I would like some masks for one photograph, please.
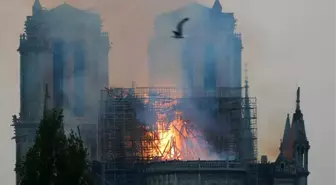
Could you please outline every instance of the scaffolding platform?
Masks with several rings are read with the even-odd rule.
[[[132,87],[134,88],[107,88],[101,91],[101,108],[99,126],[99,135],[101,136],[99,140],[100,154],[101,159],[109,161],[113,161],[121,159],[129,161],[140,161],[164,159],[164,155],[158,145],[159,141],[168,139],[158,136],[163,132],[168,132],[170,124],[176,120],[182,120],[183,125],[178,129],[170,126],[170,129],[175,129],[177,135],[183,135],[182,131],[195,138],[201,136],[204,141],[203,145],[208,145],[207,149],[221,157],[225,154],[231,153],[235,153],[237,159],[253,161],[257,159],[257,144],[256,105],[256,98],[244,97],[239,96],[233,97],[231,92],[241,92],[243,88],[219,88],[213,92],[189,91],[185,89],[169,88]],[[172,140],[167,145],[171,150],[176,141]],[[204,158],[207,156],[198,156],[194,154],[191,159]],[[191,151],[185,146],[187,153],[196,153]],[[184,137],[185,140],[189,139]]]

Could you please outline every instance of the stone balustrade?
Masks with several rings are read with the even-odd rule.
[[[245,166],[239,162],[231,161],[205,161],[201,160],[193,161],[181,161],[175,160],[177,161],[170,161],[154,162],[150,163],[146,169],[146,173],[159,173],[164,172],[193,171],[243,171],[241,172],[246,171],[246,166]]]

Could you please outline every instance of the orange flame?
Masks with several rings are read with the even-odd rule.
[[[182,119],[183,112],[179,111],[174,108],[178,103],[177,99],[172,100],[162,99],[156,99],[152,104],[155,110],[163,110],[166,112],[156,112],[156,116],[157,120],[153,126],[155,130],[147,133],[149,137],[153,139],[153,143],[152,150],[150,155],[154,158],[162,160],[187,160],[196,159],[202,156],[206,156],[204,151],[207,151],[199,145],[195,131],[191,129],[188,121]],[[174,119],[170,122],[168,114],[174,112]],[[148,94],[145,97],[144,103],[147,104],[150,102]]]

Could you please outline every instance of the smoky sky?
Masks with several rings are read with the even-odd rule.
[[[258,122],[259,154],[267,154],[273,158],[276,157],[286,118],[287,113],[292,114],[295,108],[295,92],[297,87],[301,86],[301,106],[304,116],[308,138],[311,143],[309,184],[318,184],[320,179],[324,179],[325,184],[335,184],[335,86],[335,1],[331,0],[274,0],[221,0],[225,12],[234,12],[237,19],[237,29],[243,34],[243,62],[248,64],[248,76],[251,88],[250,93],[258,98]],[[190,0],[69,0],[68,3],[82,9],[88,9],[101,13],[104,24],[104,30],[110,33],[110,38],[113,43],[110,55],[110,86],[131,86],[131,81],[135,80],[139,86],[146,86],[148,82],[148,64],[147,47],[148,41],[153,31],[153,22],[156,16],[164,12],[170,11],[194,1]],[[4,149],[0,154],[0,178],[3,184],[14,184],[15,142],[9,139],[13,136],[13,128],[10,127],[12,114],[19,113],[19,55],[16,51],[19,41],[19,34],[23,32],[25,16],[31,14],[32,0],[0,0],[0,22],[1,26],[0,35],[0,81],[2,88],[0,99],[1,106],[0,147]],[[63,0],[41,0],[42,5],[50,9],[64,2]],[[214,0],[198,0],[204,5],[211,6]]]

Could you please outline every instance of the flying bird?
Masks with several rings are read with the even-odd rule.
[[[185,23],[189,20],[188,16],[187,18],[185,18],[178,23],[176,29],[176,31],[172,31],[174,35],[171,37],[178,39],[184,38],[183,31],[183,27],[184,23]]]

